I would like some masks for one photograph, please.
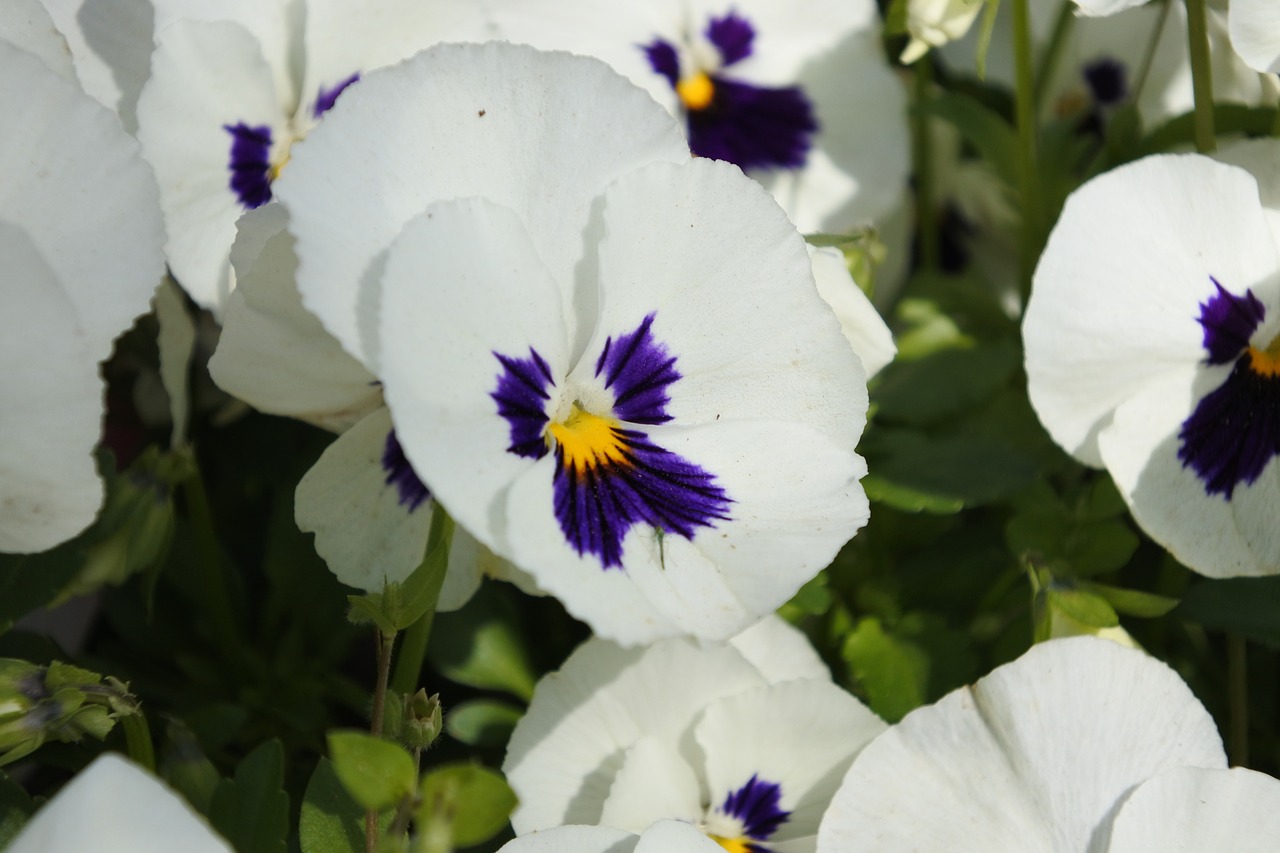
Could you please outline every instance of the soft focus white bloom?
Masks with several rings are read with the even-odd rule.
[[[1280,73],[1280,5],[1272,0],[1232,0],[1229,7],[1228,18],[1231,40],[1236,51],[1252,68],[1265,73]]]
[[[116,754],[104,754],[85,768],[36,813],[6,849],[11,853],[63,853],[67,851],[92,850],[99,853],[231,853],[232,848],[211,830],[202,818],[184,801],[156,778],[131,762]]]
[[[786,5],[769,0],[635,0],[607,3],[590,0],[497,0],[489,4],[500,35],[511,40],[599,57],[642,87],[681,119],[694,155],[731,161],[764,183],[802,232],[838,232],[878,219],[894,208],[909,171],[905,89],[886,64],[879,42],[879,17],[871,0],[804,0]]]
[[[1105,833],[1119,803],[1137,785],[1163,771],[1186,766],[1221,770],[1227,764],[1213,720],[1173,670],[1143,653],[1089,636],[1044,642],[970,686],[952,692],[933,705],[917,709],[866,747],[853,763],[823,819],[818,838],[819,853],[840,853],[931,850],[983,853],[1106,850],[1094,845]],[[1159,845],[1113,848],[1128,851],[1169,849]],[[1231,844],[1182,849],[1236,849]]]
[[[219,314],[234,284],[228,258],[238,216],[271,200],[273,180],[287,162],[292,144],[305,135],[350,84],[372,69],[393,63],[440,39],[474,37],[484,31],[475,4],[453,0],[369,0],[354,5],[341,0],[240,0],[210,4],[199,0],[156,0],[155,45],[150,74],[138,101],[138,137],[158,177],[169,236],[165,251],[174,275],[197,303]]]
[[[1253,177],[1243,170],[1194,155],[1166,155],[1131,163],[1089,182],[1069,198],[1037,268],[1023,327],[1030,400],[1052,437],[1085,464],[1107,467],[1142,528],[1190,568],[1213,577],[1280,573],[1280,542],[1274,522],[1280,503],[1280,466],[1274,465],[1280,421],[1280,256]]]
[[[6,369],[0,379],[0,433],[6,437],[0,452],[0,551],[43,551],[75,535],[93,520],[103,497],[92,453],[101,429],[102,393],[97,364],[111,355],[113,340],[147,310],[150,298],[164,271],[160,248],[163,238],[154,179],[116,117],[34,56],[0,41],[0,107],[9,122],[0,144],[0,259],[6,272],[0,279],[5,309],[0,315],[0,345]]]
[[[978,14],[983,8],[983,0],[910,0],[907,4],[907,29],[911,39],[900,58],[903,63],[913,63],[933,47],[938,47],[961,38],[969,31]]]
[[[1144,4],[1148,0],[1075,0],[1082,14],[1088,16],[1108,16]]]
[[[639,835],[603,826],[564,826],[530,833],[510,841],[500,849],[501,853],[723,853],[724,848],[688,823],[675,820],[661,820]]]
[[[299,290],[330,331],[382,381],[400,442],[413,468],[458,522],[488,548],[524,569],[598,632],[631,644],[678,633],[727,638],[778,606],[829,560],[866,518],[862,460],[852,453],[866,413],[862,368],[817,291],[806,246],[768,195],[729,164],[689,159],[677,125],[647,96],[596,61],[501,44],[436,48],[364,81],[297,150],[278,187],[299,244]]]
[[[540,681],[527,713],[513,732],[503,769],[521,801],[511,820],[518,834],[568,824],[599,824],[640,834],[663,819],[683,820],[737,851],[751,844],[787,851],[812,850],[819,818],[850,759],[886,725],[827,678],[794,678],[782,661],[794,655],[796,669],[804,670],[813,653],[802,636],[773,617],[755,628],[754,644],[772,644],[777,665],[771,678],[755,666],[733,646],[698,645],[683,639],[666,640],[642,649],[626,650],[603,640],[591,639],[572,654],[559,671]]]

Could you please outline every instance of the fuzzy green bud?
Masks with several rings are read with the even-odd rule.
[[[402,735],[404,741],[411,749],[426,749],[438,737],[443,727],[443,713],[438,693],[428,696],[424,689],[419,689],[414,695],[405,697],[404,708],[404,724]]]

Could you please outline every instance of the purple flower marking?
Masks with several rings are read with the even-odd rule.
[[[498,386],[490,396],[498,405],[498,413],[508,421],[510,441],[507,451],[518,456],[536,459],[546,456],[548,449],[544,436],[548,418],[543,408],[550,397],[547,390],[554,382],[549,365],[536,351],[530,348],[530,359],[519,359],[493,353],[504,369],[498,376]]]
[[[731,9],[724,17],[711,17],[705,31],[707,38],[717,49],[721,56],[722,67],[734,64],[750,56],[755,35],[754,29],[748,20]]]
[[[313,110],[313,116],[318,119],[325,113],[334,106],[338,97],[346,88],[360,79],[358,71],[343,80],[330,89],[320,88]]]
[[[1123,63],[1108,57],[1103,57],[1085,66],[1083,70],[1083,76],[1095,102],[1103,106],[1115,106],[1124,101],[1128,94],[1127,69]]]
[[[1180,428],[1178,457],[1184,466],[1194,470],[1209,495],[1219,494],[1229,501],[1239,483],[1253,484],[1274,456],[1280,455],[1280,376],[1273,371],[1256,369],[1249,339],[1265,316],[1265,307],[1249,289],[1242,298],[1227,292],[1217,280],[1212,280],[1217,292],[1201,305],[1199,321],[1204,330],[1203,345],[1208,354],[1206,364],[1236,363],[1224,383],[1202,398]]]
[[[381,460],[381,464],[387,475],[384,482],[388,485],[395,484],[399,493],[399,503],[406,508],[408,512],[412,512],[430,498],[430,491],[419,479],[405,455],[393,428],[387,435]]]
[[[600,377],[604,373],[605,387],[614,390],[615,398],[613,415],[621,420],[644,424],[662,424],[672,419],[664,410],[669,401],[666,388],[682,376],[674,367],[675,357],[669,356],[665,347],[653,338],[651,328],[655,315],[650,313],[633,333],[619,336],[616,344],[612,336],[607,339],[595,366],[595,376]]]
[[[754,774],[741,788],[729,793],[717,811],[739,819],[743,823],[745,836],[756,841],[768,840],[790,817],[791,812],[781,809],[780,804],[782,790],[779,784],[759,779],[758,774]],[[759,853],[768,853],[768,848],[751,843],[748,848]]]
[[[651,68],[657,73],[666,78],[674,90],[679,80],[680,72],[678,55],[675,47],[670,43],[662,39],[656,39],[649,44],[640,46],[645,53]]]
[[[232,136],[228,167],[231,173],[229,186],[246,209],[254,209],[272,200],[270,151],[272,143],[272,133],[269,125],[253,126],[240,122],[234,125],[223,125],[223,129]]]

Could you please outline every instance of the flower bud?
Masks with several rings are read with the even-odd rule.
[[[438,737],[443,727],[443,714],[438,693],[428,696],[424,689],[419,689],[412,697],[405,697],[403,739],[411,749],[425,749]]]

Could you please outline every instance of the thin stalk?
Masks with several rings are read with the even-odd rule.
[[[930,120],[922,108],[931,96],[933,77],[931,56],[927,54],[916,62],[914,80],[914,106],[912,126],[917,226],[919,237],[919,259],[922,269],[936,269],[940,255],[934,189],[933,158],[930,128]]]
[[[1075,4],[1069,0],[1062,0],[1051,34],[1050,39],[1042,55],[1040,65],[1036,74],[1035,94],[1037,103],[1042,103],[1047,96],[1049,86],[1055,72],[1064,47],[1075,20]]]
[[[1205,0],[1186,0],[1188,16],[1188,39],[1193,81],[1194,105],[1194,137],[1197,150],[1203,154],[1213,153],[1216,147],[1212,77]]]
[[[1229,691],[1228,696],[1229,710],[1228,743],[1232,766],[1247,767],[1249,763],[1247,659],[1247,648],[1245,639],[1240,634],[1230,633],[1227,638]]]
[[[377,672],[375,689],[372,700],[370,732],[375,736],[382,736],[386,697],[392,656],[395,640],[395,634],[384,634],[378,631],[375,635],[375,642],[377,646]],[[374,853],[378,840],[378,812],[373,809],[367,809],[365,816],[366,853]]]
[[[1134,79],[1130,95],[1132,102],[1137,102],[1146,84],[1162,34],[1168,22],[1173,0],[1166,0],[1161,4],[1159,16],[1151,38],[1148,42],[1138,73]]]
[[[210,509],[199,468],[182,482],[182,487],[196,542],[196,566],[203,592],[204,608],[211,621],[215,639],[227,654],[237,657],[241,644],[241,635],[234,615],[226,579],[219,556],[220,552]]]
[[[1043,212],[1038,161],[1038,136],[1037,129],[1036,84],[1032,56],[1032,39],[1030,27],[1029,0],[1011,0],[1015,64],[1016,97],[1015,106],[1018,141],[1018,169],[1023,215],[1023,242],[1020,260],[1024,290],[1029,290],[1031,277],[1039,253],[1043,230]]]
[[[121,719],[121,723],[125,736],[128,754],[133,761],[153,773],[157,772],[153,742],[144,714],[140,710],[134,713],[124,715]]]

